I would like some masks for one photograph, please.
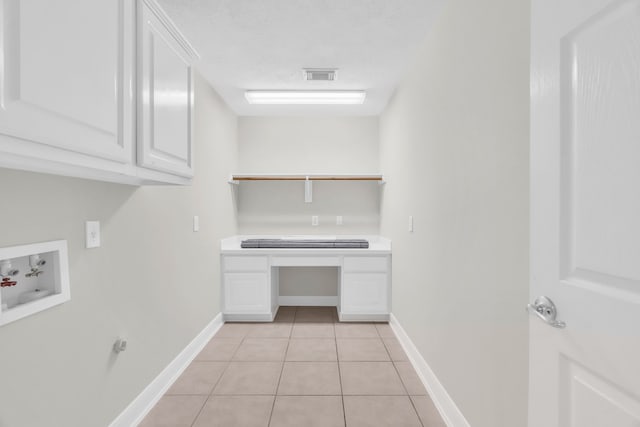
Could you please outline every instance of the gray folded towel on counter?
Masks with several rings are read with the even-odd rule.
[[[294,239],[290,240],[286,239],[246,239],[241,242],[241,248],[361,248],[369,248],[369,241],[362,239],[341,239],[327,240],[317,239],[319,240],[309,239],[300,240]]]

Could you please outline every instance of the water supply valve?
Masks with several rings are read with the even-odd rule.
[[[31,270],[29,273],[25,274],[25,277],[31,278],[32,277],[37,277],[45,272],[39,269],[46,264],[45,260],[40,258],[40,255],[36,254],[29,256],[29,262]]]
[[[15,277],[19,274],[19,270],[12,268],[11,260],[2,260],[0,263],[0,276],[2,279],[0,282],[0,287],[9,287],[17,285],[17,281],[11,279],[11,277]]]

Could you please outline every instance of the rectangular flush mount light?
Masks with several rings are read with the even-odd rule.
[[[245,97],[250,104],[300,105],[333,105],[337,104],[348,105],[363,104],[366,97],[366,91],[352,91],[348,90],[340,91],[281,91],[251,90],[245,92]]]

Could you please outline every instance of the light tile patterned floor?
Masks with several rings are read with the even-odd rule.
[[[140,427],[415,427],[446,427],[388,324],[382,323],[339,323],[334,307],[281,307],[274,323],[226,323],[143,421]]]

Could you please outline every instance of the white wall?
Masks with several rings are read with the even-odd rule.
[[[337,289],[340,275],[338,267],[281,267],[279,273],[279,291],[281,296],[337,296]]]
[[[0,427],[66,426],[83,427],[108,425],[197,334],[220,312],[219,289],[219,238],[235,233],[236,225],[231,192],[226,180],[235,167],[237,121],[213,90],[197,77],[195,92],[195,127],[196,177],[190,187],[136,187],[0,169],[3,206],[11,205],[9,209],[0,209],[0,247],[67,238],[69,246],[72,301],[0,328]],[[84,250],[84,224],[85,220],[100,220],[102,227],[102,248]],[[130,344],[124,353],[114,357],[111,346],[118,336],[125,336]],[[192,232],[192,215],[200,215],[200,233]]]
[[[279,173],[370,173],[378,171],[379,165],[378,117],[240,117],[239,122],[239,168],[244,172]]]
[[[388,182],[383,193],[381,233],[393,240],[393,312],[434,372],[473,427],[510,427],[526,425],[527,381],[527,315],[524,309],[528,296],[528,110],[529,2],[525,0],[447,0],[427,41],[382,117],[380,125],[382,170]],[[406,228],[409,214],[415,217],[415,232],[410,234]]]
[[[244,173],[379,173],[378,117],[270,117],[266,118],[245,117],[239,119],[238,171]],[[283,233],[314,234],[350,234],[377,233],[379,229],[379,184],[372,182],[313,182],[313,203],[304,203],[304,184],[300,182],[264,182],[243,182],[237,190],[238,223],[241,234],[279,234]],[[320,226],[311,226],[311,215],[319,215]],[[336,215],[343,216],[344,226],[336,226]]]

